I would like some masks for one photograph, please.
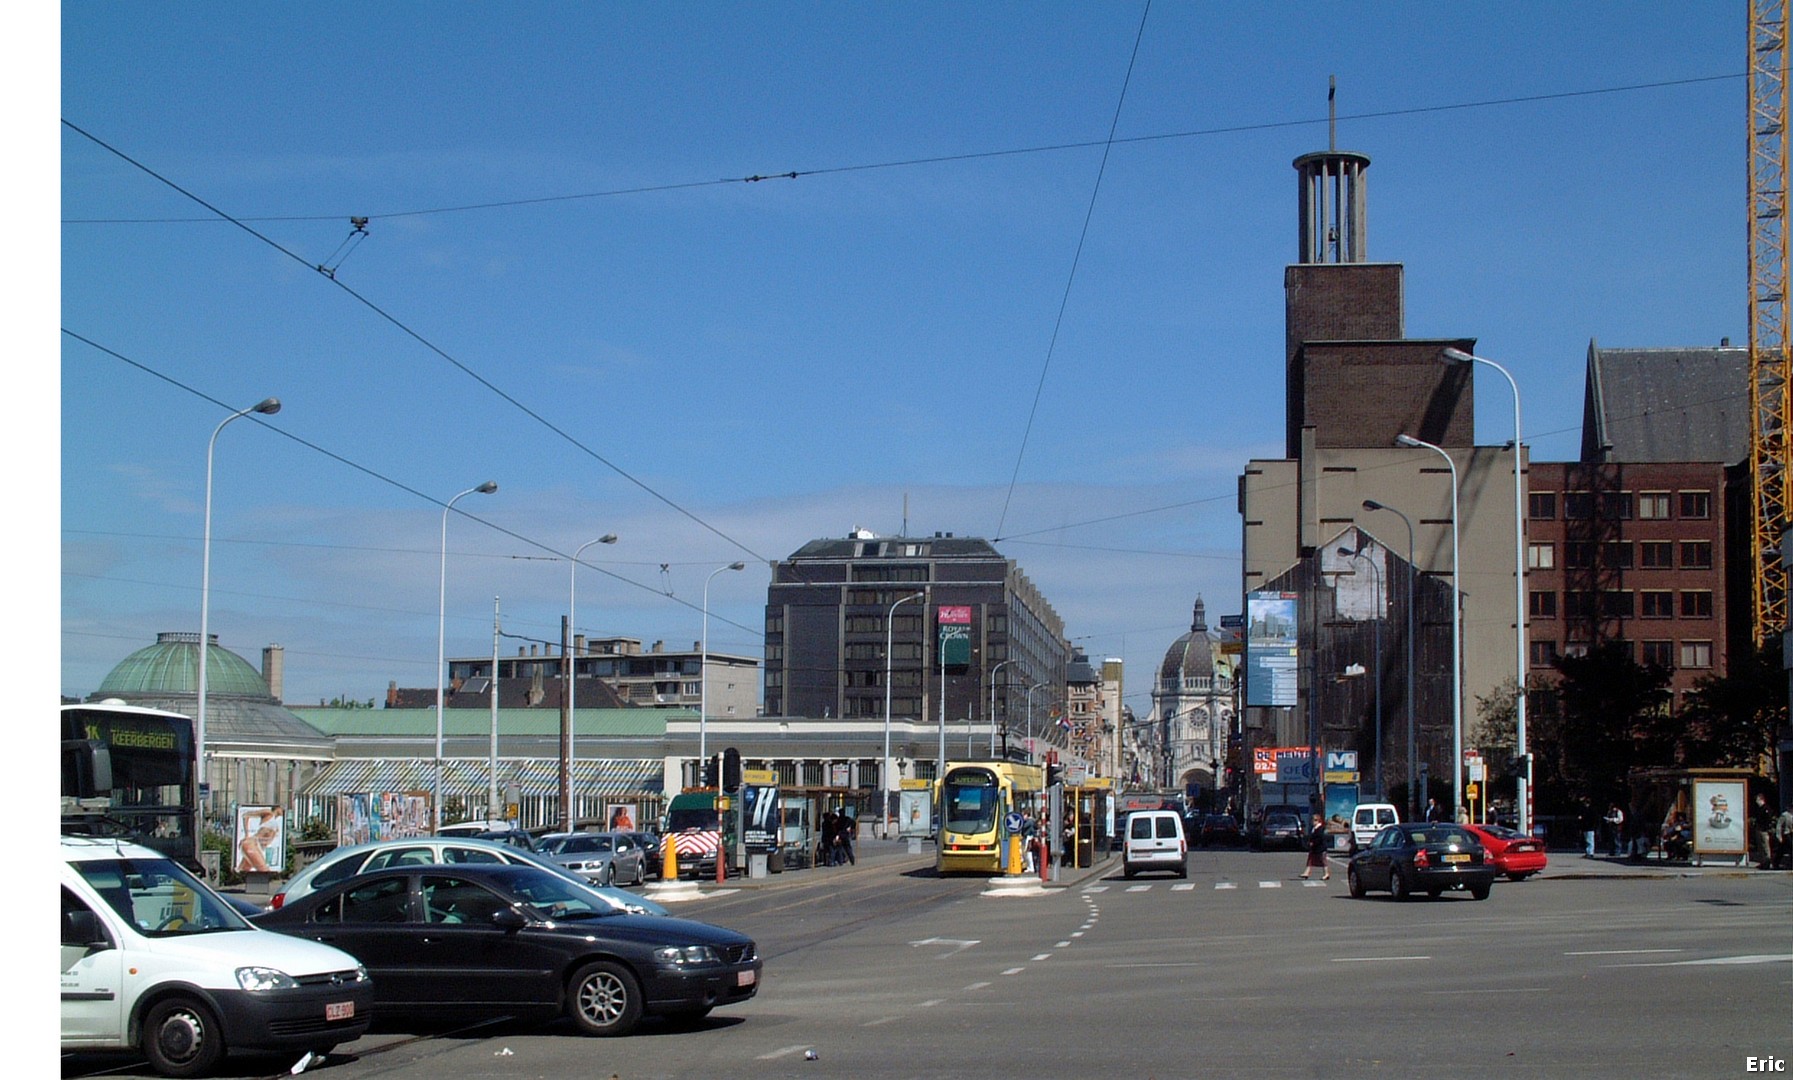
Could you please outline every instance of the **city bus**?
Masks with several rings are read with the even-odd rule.
[[[61,833],[120,837],[158,851],[190,867],[198,867],[200,846],[193,721],[186,715],[114,702],[61,705]]]
[[[943,777],[935,784],[939,827],[936,848],[936,870],[941,873],[970,872],[993,875],[1003,872],[1009,832],[1004,819],[1015,812],[1038,823],[1042,810],[1045,771],[1041,766],[1007,761],[947,762]]]

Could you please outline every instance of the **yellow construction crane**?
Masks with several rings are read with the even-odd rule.
[[[1748,144],[1750,315],[1750,397],[1751,429],[1753,634],[1758,645],[1787,627],[1788,618],[1787,570],[1780,557],[1782,538],[1789,526],[1789,482],[1793,459],[1790,453],[1789,346],[1788,125],[1787,40],[1790,0],[1749,0]]]

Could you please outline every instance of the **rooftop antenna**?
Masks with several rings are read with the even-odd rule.
[[[909,496],[905,492],[903,499],[902,527],[899,535],[906,538],[908,534],[908,504]]]

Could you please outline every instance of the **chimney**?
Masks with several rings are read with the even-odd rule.
[[[664,641],[655,641],[652,646],[651,652],[655,654],[660,654],[664,652]]]
[[[264,648],[262,652],[262,674],[271,695],[276,702],[283,701],[284,659],[284,650],[282,645],[275,643]]]
[[[586,640],[584,634],[575,634],[573,637],[573,651],[575,655],[582,655],[586,653]]]
[[[693,652],[703,652],[703,643],[701,639],[693,642]]]
[[[386,703],[388,708],[393,708],[397,707],[398,695],[398,690],[396,680],[391,680],[389,683]]]

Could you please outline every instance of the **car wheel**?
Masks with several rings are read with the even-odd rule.
[[[1124,879],[1132,880],[1136,875],[1137,871],[1132,866],[1125,866],[1123,870]]]
[[[645,860],[637,864],[634,885],[639,887],[645,885],[647,875]]]
[[[621,965],[606,961],[597,961],[580,968],[568,982],[567,1009],[569,1017],[583,1034],[598,1036],[620,1036],[632,1031],[640,1019],[643,1005],[641,991],[633,975]]]
[[[1349,867],[1347,874],[1348,893],[1354,898],[1363,898],[1367,891],[1363,883],[1360,873],[1356,867]]]
[[[1517,882],[1522,881],[1531,876],[1533,872],[1510,872],[1506,875],[1510,881]]]
[[[1473,899],[1479,901],[1487,899],[1490,894],[1491,886],[1486,884],[1475,886],[1471,886],[1469,890]]]
[[[155,1071],[165,1076],[182,1078],[195,1076],[208,1070],[223,1056],[224,1044],[220,1027],[212,1012],[199,1001],[185,997],[173,997],[157,1003],[147,1013],[142,1028],[141,1049]]]
[[[611,886],[614,882],[614,864],[608,864],[601,869],[596,883],[602,886]]]
[[[1429,889],[1426,890],[1428,898],[1434,900],[1438,899],[1441,896],[1443,889]]]
[[[1187,863],[1179,865],[1177,869],[1177,876],[1183,879],[1187,879]]]
[[[1389,887],[1392,898],[1398,901],[1404,901],[1410,899],[1411,891],[1404,872],[1397,867],[1391,871]]]

